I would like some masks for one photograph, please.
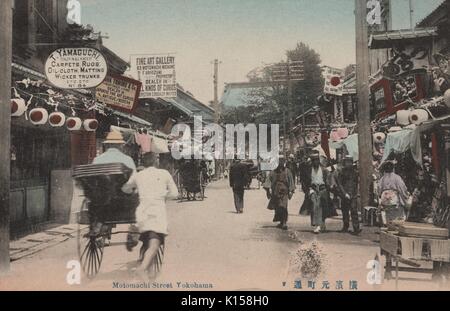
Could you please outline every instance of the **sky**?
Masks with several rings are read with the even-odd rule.
[[[110,38],[104,40],[104,44],[128,62],[131,54],[176,53],[177,82],[205,104],[213,99],[213,60],[217,58],[221,61],[219,72],[219,94],[222,94],[225,83],[246,81],[246,76],[251,70],[264,64],[277,62],[285,58],[286,51],[295,48],[297,42],[304,42],[321,54],[322,64],[340,68],[355,62],[355,37],[354,0],[125,0],[79,0],[82,7],[82,24],[92,24],[95,30]],[[409,28],[409,0],[392,0],[393,22],[394,29]],[[414,11],[414,23],[418,22],[435,9],[444,0],[412,0]]]

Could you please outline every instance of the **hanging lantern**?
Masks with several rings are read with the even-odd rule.
[[[83,122],[83,126],[86,131],[93,132],[97,130],[99,125],[97,120],[95,119],[87,119]]]
[[[47,110],[43,108],[35,108],[30,111],[29,116],[30,122],[34,125],[42,125],[46,123],[47,123],[49,115],[48,114]]]
[[[448,89],[444,94],[444,99],[446,106],[450,108],[450,89]]]
[[[419,125],[423,123],[424,122],[429,120],[429,115],[427,111],[423,109],[416,109],[411,112],[409,118],[411,123],[417,125]]]
[[[401,110],[397,111],[397,124],[401,126],[405,126],[410,124],[409,118],[410,114],[410,111],[408,110]]]
[[[339,131],[333,130],[330,135],[330,140],[334,142],[337,142],[341,140],[341,138],[338,132]]]
[[[76,117],[70,117],[72,118],[68,118],[66,122],[66,127],[67,125],[68,130],[73,131],[78,131],[81,129],[82,125],[82,121],[80,118]]]
[[[373,136],[374,143],[378,143],[381,144],[385,142],[386,136],[384,133],[380,132],[376,133]]]
[[[26,104],[24,99],[20,98],[13,98],[15,99],[11,99],[11,116],[16,117],[22,116],[25,112],[27,109]]]
[[[60,112],[54,112],[50,114],[49,119],[49,124],[53,127],[61,127],[65,124],[66,118],[64,114]]]
[[[347,138],[349,135],[349,130],[346,128],[338,128],[337,131],[340,138],[343,139]]]

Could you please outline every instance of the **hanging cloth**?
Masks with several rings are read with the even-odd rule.
[[[140,146],[141,150],[141,154],[145,154],[151,152],[152,138],[150,135],[142,133],[142,134],[137,132],[135,135],[135,137],[136,143]]]

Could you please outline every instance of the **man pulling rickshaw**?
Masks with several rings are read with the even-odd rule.
[[[169,172],[155,168],[158,155],[151,153],[144,155],[143,163],[146,168],[138,173],[132,159],[120,151],[125,142],[119,132],[110,132],[104,144],[105,153],[95,159],[92,165],[86,165],[75,167],[73,176],[83,187],[87,199],[79,215],[78,221],[80,225],[90,225],[85,229],[78,229],[78,248],[80,260],[83,270],[89,278],[93,278],[99,271],[103,256],[105,241],[111,239],[111,235],[124,232],[112,233],[112,228],[119,224],[136,224],[138,231],[136,235],[130,227],[127,246],[128,251],[137,245],[132,237],[138,235],[143,243],[140,254],[139,265],[136,271],[137,275],[146,278],[155,276],[161,266],[164,249],[164,241],[167,234],[167,220],[165,204],[167,198],[178,196],[178,190]]]

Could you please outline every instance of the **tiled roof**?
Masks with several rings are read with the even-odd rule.
[[[433,19],[433,17],[441,11],[444,12],[446,12],[447,16],[449,15],[450,7],[450,0],[444,0],[437,8],[421,21],[417,24],[418,27],[435,26],[437,25],[430,25]]]

